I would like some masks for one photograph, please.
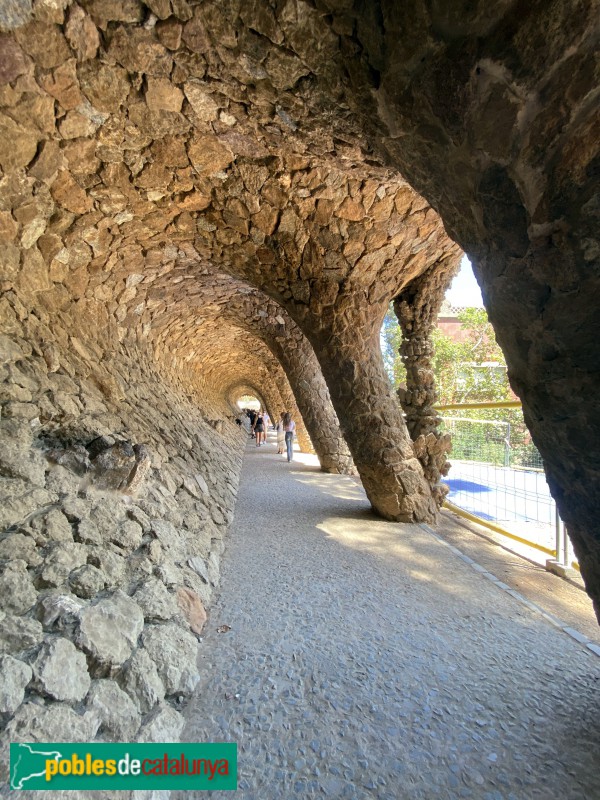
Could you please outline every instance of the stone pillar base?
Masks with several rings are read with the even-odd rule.
[[[555,559],[546,559],[546,570],[562,578],[571,578],[571,579],[579,577],[578,573],[575,569],[560,563]]]

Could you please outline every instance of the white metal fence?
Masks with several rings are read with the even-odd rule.
[[[452,434],[451,469],[445,481],[449,488],[448,501],[482,523],[549,555],[553,555],[562,566],[571,566],[570,544],[547,484],[540,454],[530,441],[512,437],[511,424],[503,420],[470,419],[456,416],[443,416],[442,431]]]

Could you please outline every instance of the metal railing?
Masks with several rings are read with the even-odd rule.
[[[442,431],[452,435],[451,472],[444,482],[450,487],[446,505],[448,509],[497,533],[553,557],[560,568],[579,567],[572,559],[571,545],[545,478],[541,456],[529,438],[523,423],[513,426],[510,421],[499,419],[481,419],[444,415],[442,419]],[[485,409],[519,409],[520,402],[455,404],[435,407],[440,412]],[[517,430],[521,435],[512,435],[514,426]]]

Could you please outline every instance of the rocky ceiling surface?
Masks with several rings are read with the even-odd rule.
[[[266,3],[38,3],[32,15],[14,20],[2,41],[2,206],[7,275],[11,287],[73,330],[92,319],[95,340],[134,341],[149,349],[158,363],[195,388],[224,398],[235,382],[254,385],[264,398],[269,380],[278,387],[268,404],[299,410],[301,439],[309,447],[305,424],[325,470],[344,471],[355,469],[331,402],[332,398],[359,470],[375,505],[388,516],[434,518],[435,505],[384,377],[376,341],[385,306],[400,289],[435,263],[454,269],[459,253],[430,206],[374,154],[344,96],[350,90],[339,49],[339,34],[307,3],[289,3],[277,9]],[[320,369],[330,370],[338,392],[331,398]],[[381,455],[400,439],[402,457]],[[375,442],[369,442],[370,418],[381,428]],[[380,394],[384,397],[380,411],[373,413]]]
[[[151,371],[186,396],[224,410],[236,385],[254,388],[270,404],[295,402],[325,468],[358,471],[375,509],[392,519],[433,519],[440,499],[415,452],[376,353],[378,330],[387,303],[433,269],[449,278],[460,254],[440,222],[471,256],[530,428],[547,464],[550,483],[571,531],[591,593],[600,597],[600,547],[597,526],[598,462],[586,441],[598,439],[597,192],[597,82],[598,3],[594,0],[493,4],[413,0],[405,4],[347,0],[211,1],[19,0],[1,11],[0,82],[0,235],[3,245],[2,311],[8,333],[22,334],[27,310],[36,309],[34,328],[40,348],[76,351],[106,388],[111,386],[110,363],[116,351],[144,353]],[[312,384],[291,352],[315,359]],[[317,443],[315,418],[327,417],[325,440]],[[267,397],[268,374],[279,388]]]

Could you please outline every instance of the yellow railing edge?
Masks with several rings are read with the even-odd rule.
[[[545,553],[556,558],[556,550],[552,550],[510,532],[499,526],[482,519],[464,510],[448,501],[444,501],[443,507],[455,514],[477,524],[485,527],[500,535],[504,536]]]
[[[499,534],[531,547],[554,557],[556,557],[556,550],[549,549],[507,531],[501,527],[488,522],[464,510],[448,501],[445,501],[443,507],[462,517],[485,527]],[[500,401],[496,402],[464,403],[458,403],[433,406],[436,411],[445,411],[465,409],[521,408],[522,404],[520,401]],[[581,572],[579,563],[574,561],[570,564],[576,571]]]

